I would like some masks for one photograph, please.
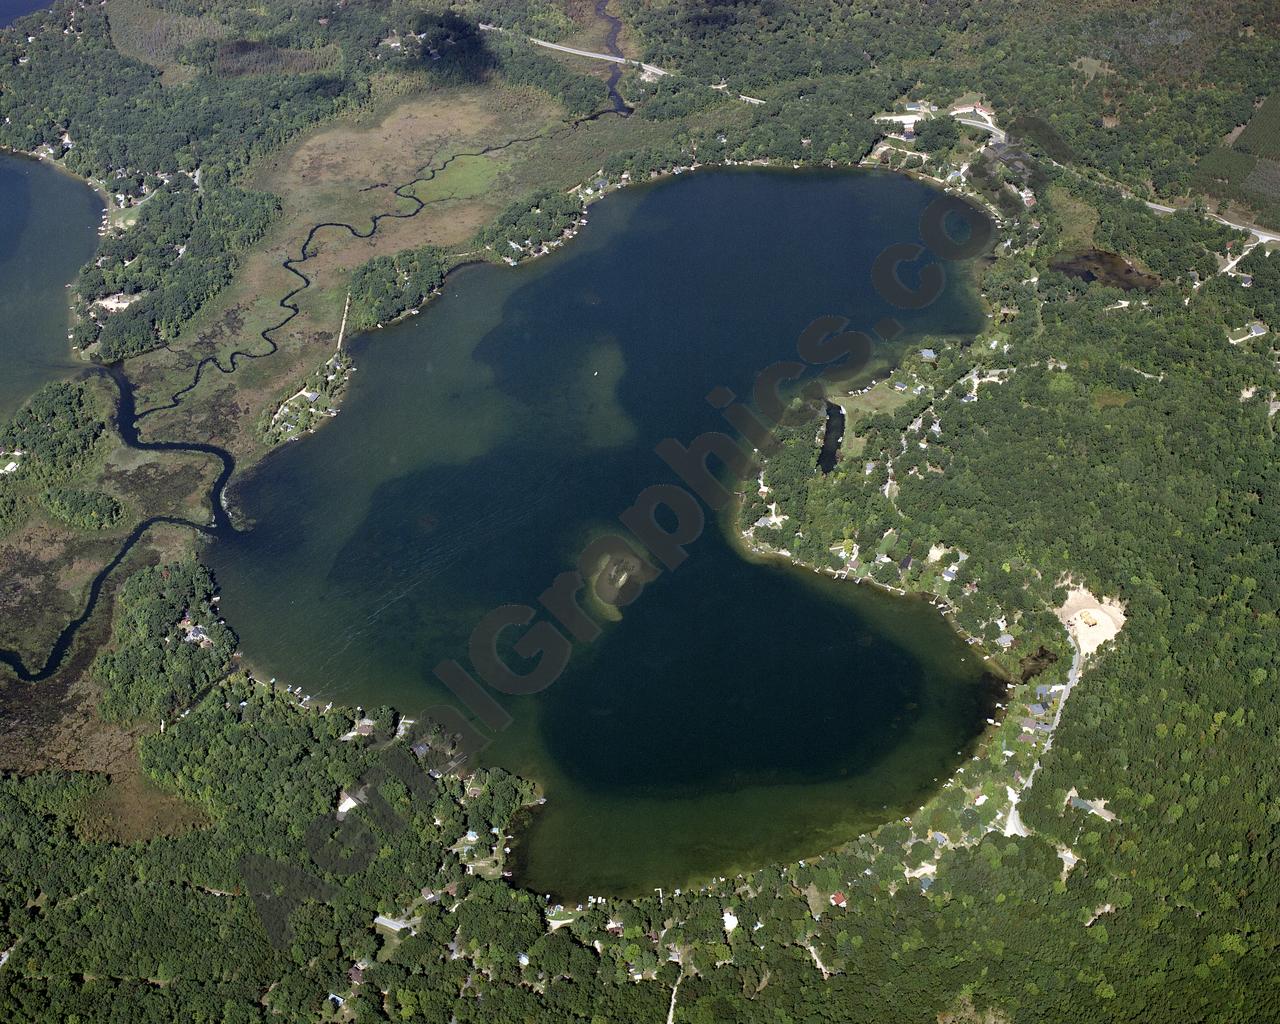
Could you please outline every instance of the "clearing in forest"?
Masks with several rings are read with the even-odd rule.
[[[1114,599],[1099,599],[1084,587],[1074,586],[1069,591],[1067,600],[1056,612],[1058,618],[1065,625],[1077,644],[1083,656],[1087,659],[1104,643],[1115,638],[1123,627],[1126,618],[1124,606]]]

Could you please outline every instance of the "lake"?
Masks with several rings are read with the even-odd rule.
[[[7,27],[16,19],[51,5],[52,0],[0,0],[0,28]]]
[[[387,703],[411,714],[442,698],[430,670],[446,656],[467,662],[467,635],[484,614],[507,602],[531,603],[649,485],[674,479],[653,448],[668,435],[686,441],[720,423],[704,396],[718,384],[746,394],[757,370],[794,354],[798,334],[816,315],[839,314],[867,327],[895,311],[911,334],[960,335],[977,331],[984,319],[965,267],[951,267],[944,296],[910,316],[886,307],[870,286],[871,261],[887,244],[917,240],[919,214],[937,193],[906,177],[877,173],[718,170],[627,189],[592,207],[589,224],[564,251],[513,270],[488,264],[458,271],[422,315],[354,342],[358,372],[336,422],[268,457],[231,495],[253,527],[213,543],[207,554],[222,586],[222,610],[240,634],[250,664],[308,692],[372,708]],[[684,565],[653,583],[594,643],[578,645],[564,677],[537,696],[506,699],[514,722],[485,753],[485,760],[538,780],[548,797],[516,841],[516,881],[542,892],[631,894],[821,852],[919,804],[977,744],[997,691],[982,662],[931,606],[787,566],[745,559],[712,514]],[[881,372],[899,356],[887,345],[874,358]]]
[[[0,419],[8,416],[45,383],[83,369],[83,364],[73,359],[67,336],[69,324],[69,294],[66,287],[97,248],[103,205],[96,193],[77,180],[37,160],[0,153],[0,308],[5,312],[0,327]]]

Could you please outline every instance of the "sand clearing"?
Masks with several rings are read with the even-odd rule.
[[[1083,656],[1087,658],[1103,644],[1118,635],[1125,622],[1125,607],[1112,599],[1099,599],[1086,589],[1078,586],[1070,590],[1066,602],[1055,612],[1077,643]]]

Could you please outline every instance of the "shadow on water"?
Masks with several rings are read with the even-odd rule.
[[[414,218],[432,204],[415,196],[412,189],[431,181],[458,159],[485,156],[544,137],[542,132],[467,152],[454,154],[435,167],[424,168],[414,179],[395,187],[392,194],[413,204],[409,210],[384,212],[373,217],[368,232],[344,222],[319,222],[309,229],[297,256],[284,259],[280,265],[301,282],[278,301],[285,317],[258,335],[267,347],[260,352],[238,349],[228,354],[225,365],[218,355],[205,356],[195,364],[189,383],[171,394],[167,402],[137,411],[135,391],[121,363],[97,367],[90,371],[111,378],[118,390],[116,425],[124,445],[139,451],[205,454],[220,460],[222,467],[210,493],[211,523],[202,525],[179,517],[157,516],[142,521],[128,534],[114,556],[91,581],[83,610],[61,630],[42,666],[31,669],[15,650],[0,649],[0,664],[6,665],[24,682],[41,682],[51,677],[62,664],[79,630],[92,616],[107,579],[150,530],[157,525],[186,526],[210,537],[235,530],[225,510],[225,488],[235,469],[235,460],[227,450],[211,444],[171,442],[142,442],[137,425],[148,416],[179,407],[186,396],[198,386],[205,371],[210,368],[226,376],[234,373],[242,361],[264,358],[279,350],[273,336],[301,313],[295,298],[311,286],[311,278],[299,268],[314,257],[313,241],[325,229],[344,231],[357,240],[373,237],[383,221]],[[610,96],[615,107],[570,121],[557,135],[604,116],[631,114],[615,87],[622,70],[620,65],[610,80]],[[603,0],[598,13],[615,24],[609,36],[610,52],[617,52],[616,41],[622,22],[603,12]],[[9,17],[25,14],[49,4],[37,3],[27,6],[20,0]],[[0,5],[0,28],[6,9]]]
[[[347,704],[424,708],[443,698],[430,673],[442,657],[466,657],[471,630],[495,606],[535,598],[646,488],[671,476],[652,448],[663,436],[687,440],[723,422],[705,396],[718,384],[748,394],[755,372],[794,351],[797,333],[818,314],[841,313],[874,323],[889,311],[875,295],[868,270],[885,246],[916,234],[919,217],[937,193],[898,175],[717,169],[626,190],[593,207],[590,227],[570,250],[516,271],[480,266],[457,276],[424,315],[356,344],[361,368],[338,425],[283,450],[241,483],[237,498],[256,526],[212,545],[207,557],[222,586],[223,607],[260,670]],[[745,561],[721,525],[708,523],[688,561],[607,624],[544,693],[510,702],[511,722],[482,760],[541,783],[548,798],[521,841],[515,881],[538,891],[618,892],[813,854],[917,805],[950,772],[989,716],[981,661],[927,602],[901,600],[808,571]],[[959,267],[945,300],[908,320],[907,334],[964,335],[982,323],[969,275]],[[878,354],[872,374],[894,361],[905,338]],[[801,456],[814,473],[818,445]]]

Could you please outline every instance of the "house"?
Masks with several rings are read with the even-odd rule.
[[[1003,649],[1007,649],[1013,645],[1014,637],[1007,633],[1003,633],[996,639],[996,643]]]
[[[847,904],[847,899],[845,895],[842,891],[838,891],[829,896],[829,902],[832,907],[845,908]]]
[[[1251,323],[1249,330],[1250,336],[1256,337],[1265,334],[1267,331],[1267,327],[1260,322]]]
[[[928,348],[920,350],[920,355],[922,359],[928,362],[935,362],[937,358],[936,352],[932,348]]]
[[[899,564],[900,570],[904,572],[908,571],[912,564],[912,560],[910,556],[905,556]]]
[[[894,390],[898,392],[903,392],[907,391],[907,385],[901,382],[896,382],[893,386]]]
[[[942,573],[942,577],[944,581],[950,582],[954,581],[957,575],[957,570],[953,567],[947,567]]]
[[[190,624],[186,630],[185,638],[186,642],[195,643],[201,646],[212,646],[213,642],[204,627],[197,624]]]
[[[348,978],[352,985],[360,985],[363,981],[363,969],[358,965],[353,965],[347,972]]]
[[[1243,274],[1239,276],[1242,287],[1249,288],[1253,286],[1253,279],[1251,275]]]

